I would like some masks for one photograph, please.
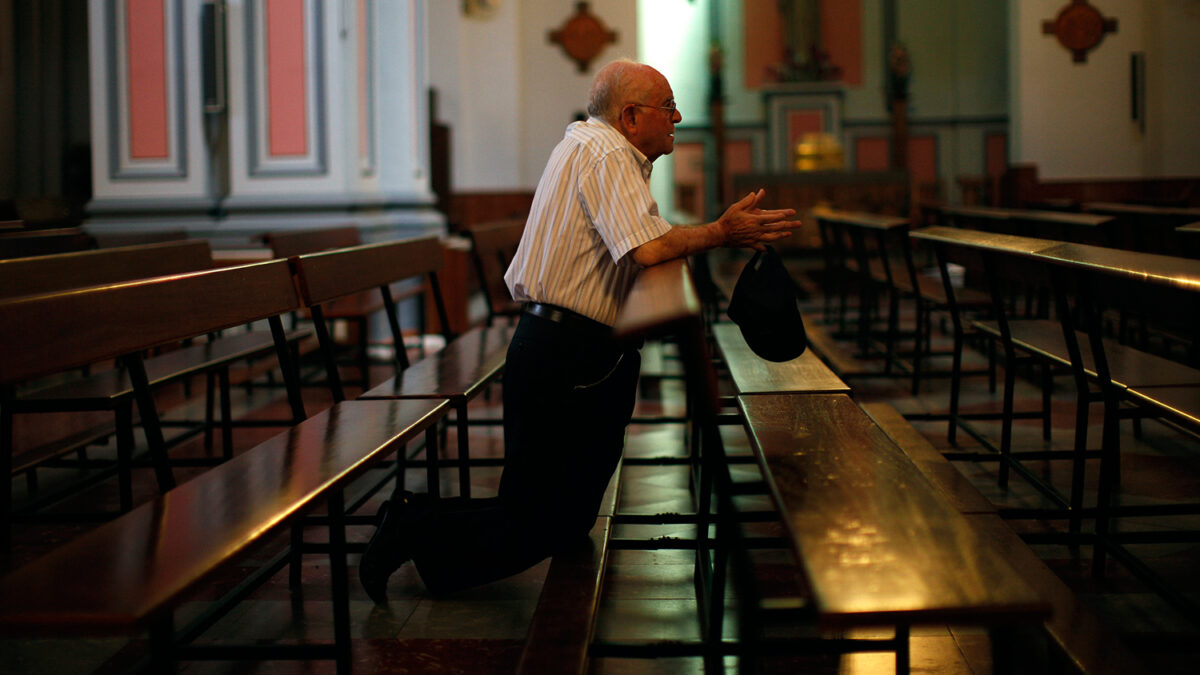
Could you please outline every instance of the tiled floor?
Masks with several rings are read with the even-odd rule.
[[[354,580],[351,589],[355,673],[507,673],[513,670],[549,564],[545,561],[520,575],[449,598],[431,599],[409,565],[391,579],[388,607],[374,607]],[[611,551],[596,633],[600,640],[695,639],[699,633],[693,587],[691,553],[673,550],[635,551]],[[1116,566],[1104,581],[1095,580],[1086,572],[1087,550],[1074,555],[1066,547],[1036,546],[1036,550],[1099,614],[1121,630],[1157,673],[1191,672],[1187,651],[1200,643],[1200,627],[1186,621]],[[326,558],[316,555],[306,558],[301,591],[290,591],[285,575],[279,575],[217,624],[203,639],[324,640],[330,635]],[[1192,498],[1200,492],[1200,457],[1197,442],[1149,421],[1139,439],[1123,428],[1123,500],[1148,502]],[[38,640],[0,639],[0,673],[117,673],[132,662],[144,647],[142,640],[104,639]],[[928,673],[990,673],[990,645],[986,633],[943,626],[913,630],[912,671]],[[621,511],[645,513],[684,512],[691,506],[682,468],[626,465],[621,476]],[[888,400],[904,413],[944,410],[947,381],[930,379],[919,397],[910,395],[906,379],[868,378],[853,381],[858,401]],[[3,559],[4,569],[21,564],[88,528],[88,523],[20,523],[13,552]],[[1147,547],[1146,558],[1185,591],[1197,594],[1200,549],[1194,544]],[[889,673],[893,664],[890,654],[858,654],[841,659],[813,658],[776,663],[769,672]],[[699,658],[593,659],[592,673],[698,673],[704,670]],[[629,431],[626,456],[680,454],[682,430],[676,425],[633,425]],[[963,463],[958,466],[991,500],[1003,505],[1037,505],[1042,499],[1017,479],[1004,491],[996,486],[994,465]],[[185,663],[183,673],[332,673],[330,663],[264,663]],[[282,540],[266,545],[237,568],[228,570],[183,606],[182,615],[197,612],[221,590],[235,584],[242,573],[283,546]],[[1073,405],[1068,380],[1055,388],[1053,448],[1070,447]],[[667,379],[639,404],[638,414],[680,413],[680,382]],[[260,389],[250,396],[239,391],[236,408],[270,415],[278,410],[277,396]],[[473,426],[471,445],[476,454],[502,453],[499,427]],[[968,383],[964,401],[972,409],[995,409],[999,404],[982,379]],[[690,535],[687,526],[625,526],[615,533],[623,537]],[[112,505],[115,491],[111,480],[75,498],[70,506]],[[496,490],[498,469],[474,469],[472,489],[483,495]],[[1018,447],[1043,447],[1036,421],[1017,425]],[[948,449],[944,422],[915,423],[936,446]],[[240,452],[273,431],[240,429],[235,442]],[[473,404],[473,417],[498,416],[498,395]],[[1049,462],[1033,468],[1062,485],[1065,467]],[[142,499],[153,492],[152,473],[139,470],[137,495]],[[1018,405],[1036,405],[1038,391],[1021,383]],[[760,560],[779,570],[786,567],[785,553],[763,553]],[[175,457],[203,452],[197,439],[173,452]],[[738,429],[726,433],[729,448],[747,448]],[[320,390],[309,390],[310,408],[329,403]],[[820,297],[813,297],[808,321],[819,322]],[[365,527],[351,529],[350,539],[363,542],[371,531]],[[1185,655],[1164,648],[1166,637],[1185,646]],[[456,491],[455,475],[444,476],[443,493]],[[44,473],[43,485],[65,475],[62,470]],[[1136,526],[1154,530],[1167,524],[1153,520]],[[414,470],[407,479],[414,488],[424,477]],[[364,508],[370,514],[384,495],[379,493]],[[1039,529],[1038,523],[1015,523],[1018,528]],[[999,425],[980,424],[993,437]],[[1181,518],[1195,530],[1200,518]],[[733,671],[737,660],[727,658],[726,668]],[[24,484],[13,481],[20,498]],[[964,448],[972,442],[960,435]]]

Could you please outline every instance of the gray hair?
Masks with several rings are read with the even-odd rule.
[[[640,70],[646,66],[630,59],[622,58],[610,62],[598,71],[590,90],[587,111],[590,116],[600,118],[613,125],[617,124],[622,106],[626,102],[624,98],[629,95],[631,86]]]

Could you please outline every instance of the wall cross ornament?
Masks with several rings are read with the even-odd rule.
[[[1073,54],[1073,61],[1077,63],[1086,62],[1088,52],[1099,44],[1106,33],[1117,31],[1117,19],[1104,17],[1097,8],[1089,4],[1087,0],[1072,0],[1072,2],[1061,9],[1055,19],[1043,21],[1043,33],[1048,35],[1053,34],[1062,45]]]
[[[617,41],[617,33],[607,28],[601,20],[589,11],[588,2],[577,2],[576,11],[559,29],[550,31],[548,37],[550,42],[558,43],[566,53],[577,65],[580,72],[586,72],[592,60],[596,58],[606,45]]]

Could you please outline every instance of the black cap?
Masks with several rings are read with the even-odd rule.
[[[778,253],[768,245],[764,251],[757,252],[744,268],[736,283],[727,312],[730,319],[737,323],[748,346],[761,358],[776,362],[786,361],[799,357],[807,347],[806,333],[800,310],[796,284],[786,269]]]

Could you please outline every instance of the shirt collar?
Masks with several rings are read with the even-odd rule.
[[[611,131],[623,140],[639,166],[644,180],[649,181],[652,173],[653,165],[639,149],[634,146],[622,134],[606,121],[601,118],[589,116],[587,123],[597,125]]]

